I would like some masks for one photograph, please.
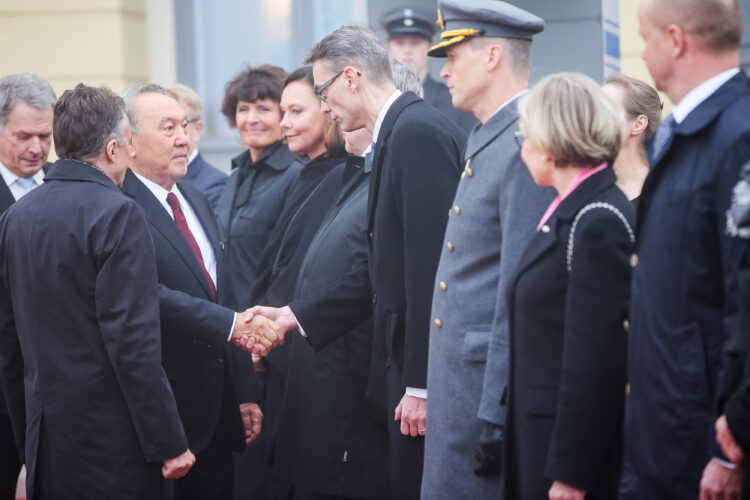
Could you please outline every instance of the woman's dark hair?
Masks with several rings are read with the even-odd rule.
[[[643,139],[650,139],[654,134],[661,121],[661,116],[663,104],[656,90],[646,83],[638,79],[617,73],[609,76],[602,82],[602,85],[614,85],[624,90],[623,107],[631,120],[641,115],[647,116],[648,124],[643,135]]]
[[[248,66],[225,85],[225,94],[220,111],[227,119],[231,127],[236,127],[236,110],[238,101],[254,102],[260,99],[270,99],[279,104],[287,73],[282,68],[272,65],[262,65],[255,68]]]
[[[325,116],[326,126],[324,133],[324,143],[329,157],[342,157],[347,156],[344,139],[339,125],[327,116]],[[312,70],[312,66],[307,65],[294,71],[287,76],[284,82],[284,88],[290,84],[297,81],[304,81],[309,85],[311,90],[314,90],[314,79]]]

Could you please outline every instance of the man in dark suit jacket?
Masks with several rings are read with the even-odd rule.
[[[123,192],[135,200],[146,213],[156,250],[163,348],[163,363],[174,393],[190,447],[196,452],[198,465],[184,478],[175,483],[175,498],[232,498],[232,451],[238,451],[259,434],[262,415],[256,403],[257,395],[251,357],[228,341],[249,333],[245,327],[243,314],[234,312],[235,299],[225,268],[223,247],[212,211],[205,197],[191,186],[176,183],[186,174],[188,148],[186,115],[176,100],[164,88],[148,84],[133,88],[126,93],[128,112],[134,125],[130,167],[123,185]]]
[[[645,182],[638,207],[636,252],[630,260],[634,268],[629,323],[628,373],[630,392],[626,415],[626,448],[641,492],[622,492],[621,498],[695,499],[701,489],[701,498],[726,498],[740,491],[741,470],[725,460],[711,433],[716,419],[715,403],[721,351],[736,313],[735,275],[743,243],[725,230],[726,214],[741,167],[750,155],[750,95],[747,76],[739,70],[739,47],[742,36],[741,13],[736,3],[719,0],[643,0],[639,10],[640,30],[645,40],[644,57],[657,88],[665,92],[675,106],[655,134],[650,157],[651,170]]]
[[[52,137],[53,107],[57,98],[49,83],[39,76],[31,73],[22,73],[3,77],[0,81],[0,151],[0,173],[4,182],[0,182],[0,213],[4,212],[18,199],[42,183],[46,169],[42,170],[47,160]],[[16,484],[21,467],[14,441],[4,393],[0,382],[0,500],[15,499]]]
[[[79,86],[64,93],[54,108],[55,148],[60,159],[50,170],[45,183],[11,206],[0,221],[0,364],[17,444],[25,451],[28,498],[132,498],[157,499],[163,496],[163,479],[183,476],[194,462],[162,364],[154,253],[141,210],[118,190],[128,165],[129,126],[122,99],[108,90]]]
[[[341,123],[344,132],[365,128],[373,134],[373,162],[368,201],[368,266],[359,267],[314,298],[296,301],[286,308],[261,311],[277,318],[281,328],[292,329],[299,325],[313,347],[322,347],[331,336],[340,335],[360,324],[372,313],[374,318],[374,335],[369,394],[374,401],[386,401],[389,426],[392,498],[415,498],[419,495],[424,447],[427,356],[431,292],[449,209],[458,181],[461,150],[466,138],[459,128],[411,92],[401,93],[393,85],[389,57],[384,46],[370,30],[357,27],[342,27],[326,37],[312,49],[307,62],[312,62],[317,92],[323,102],[322,111]],[[373,294],[364,295],[360,283],[369,273]],[[333,53],[346,54],[334,59]]]
[[[404,64],[411,65],[416,68],[423,85],[424,101],[444,114],[468,135],[478,122],[472,113],[459,110],[453,106],[452,97],[447,87],[430,76],[428,70],[428,52],[436,27],[437,13],[414,7],[399,7],[383,14],[380,19],[380,25],[388,33],[388,51],[391,57]]]
[[[204,124],[202,120],[203,101],[193,89],[183,84],[176,84],[167,88],[181,105],[187,117],[190,153],[188,164],[187,174],[182,178],[182,182],[192,185],[205,195],[211,206],[215,211],[221,193],[228,178],[227,174],[206,162],[199,152],[198,147]]]

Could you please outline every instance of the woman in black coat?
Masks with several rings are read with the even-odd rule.
[[[626,378],[626,334],[624,325],[628,308],[634,209],[618,186],[611,164],[619,151],[623,122],[616,108],[594,81],[580,74],[555,74],[541,81],[519,104],[523,159],[538,185],[553,186],[559,194],[545,214],[509,286],[511,373],[506,453],[506,499],[616,499],[623,454],[622,433]]]

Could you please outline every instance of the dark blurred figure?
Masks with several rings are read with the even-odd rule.
[[[56,100],[55,93],[47,81],[37,75],[28,72],[3,77],[0,81],[0,172],[3,181],[0,185],[0,214],[33,188],[41,185],[47,167],[46,163],[52,139],[53,106]],[[1,382],[0,385],[0,500],[14,500],[18,477],[21,467],[13,435]]]
[[[380,19],[380,25],[386,32],[388,36],[388,51],[391,57],[402,63],[413,66],[417,71],[422,83],[425,102],[442,112],[468,135],[478,122],[472,113],[458,110],[453,106],[451,94],[445,85],[433,79],[428,73],[428,57],[427,53],[432,43],[432,39],[437,27],[437,14],[415,7],[399,7],[383,14]]]
[[[227,174],[206,162],[199,152],[198,147],[204,124],[202,120],[203,108],[203,101],[193,89],[183,84],[175,84],[166,88],[176,97],[186,114],[188,122],[188,133],[190,148],[187,174],[183,177],[182,182],[189,184],[202,192],[209,201],[213,209],[216,209],[220,195],[227,180]]]

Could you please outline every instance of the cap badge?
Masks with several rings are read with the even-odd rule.
[[[407,19],[404,19],[404,25],[409,27],[414,25],[414,23],[413,19],[409,18],[405,18]]]

